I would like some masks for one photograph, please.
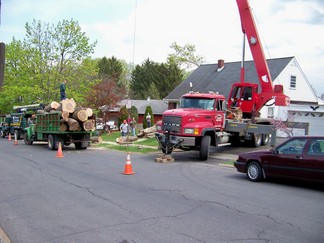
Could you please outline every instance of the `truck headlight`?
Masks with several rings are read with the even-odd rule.
[[[157,125],[156,128],[157,131],[161,131],[162,130],[162,126],[161,125]]]
[[[185,128],[184,131],[185,134],[194,134],[194,129],[192,128]]]

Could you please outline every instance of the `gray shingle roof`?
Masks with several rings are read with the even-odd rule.
[[[147,106],[151,106],[153,113],[157,115],[161,114],[166,110],[168,109],[168,105],[165,101],[161,100],[149,99],[151,100],[132,100],[134,99],[130,100],[131,104],[131,106],[135,106],[137,108],[138,112],[138,114],[144,114]],[[119,104],[120,107],[116,107],[116,108],[109,110],[111,111],[115,111],[115,112],[119,111],[121,106],[125,106],[129,100],[122,100]]]
[[[190,76],[179,85],[170,93],[165,98],[165,100],[177,100],[184,94],[190,91],[190,81],[193,86],[192,90],[197,92],[206,93],[210,91],[218,92],[226,97],[229,95],[230,89],[233,83],[240,81],[240,72],[241,62],[229,62],[224,64],[224,68],[219,72],[217,72],[218,64],[205,64],[200,66],[190,74]],[[291,61],[295,57],[286,57],[284,58],[268,59],[267,62],[273,82],[278,76],[285,68]],[[245,61],[245,78],[246,82],[250,82],[254,83],[259,84],[259,82],[256,71],[255,66],[253,61]]]

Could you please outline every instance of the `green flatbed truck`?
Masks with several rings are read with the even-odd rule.
[[[47,141],[48,145],[48,149],[53,150],[58,150],[58,145],[60,142],[62,146],[65,145],[67,146],[74,143],[76,149],[85,149],[90,146],[92,131],[82,131],[84,130],[76,131],[61,131],[61,112],[53,112],[55,113],[41,114],[37,114],[33,123],[28,126],[25,130],[24,139],[26,145],[31,145],[36,141]]]

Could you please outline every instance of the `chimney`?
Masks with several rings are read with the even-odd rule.
[[[224,60],[223,59],[219,59],[218,61],[217,72],[223,71],[222,70],[224,67]]]

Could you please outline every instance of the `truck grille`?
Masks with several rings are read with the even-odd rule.
[[[171,133],[180,133],[181,131],[181,117],[173,116],[164,116],[163,118],[162,129],[163,131],[170,130]]]

